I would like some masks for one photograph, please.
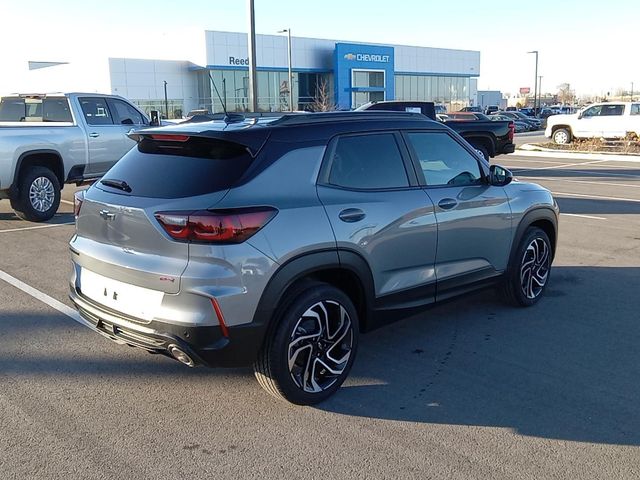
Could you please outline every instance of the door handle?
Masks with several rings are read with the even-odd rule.
[[[354,208],[349,208],[341,211],[338,216],[341,220],[348,223],[353,223],[362,220],[366,216],[365,212],[360,209]]]
[[[96,138],[100,136],[100,134],[95,132],[92,132],[91,134],[90,132],[88,136],[92,138]]]
[[[457,206],[458,202],[455,199],[451,198],[445,198],[441,200],[440,200],[438,204],[439,207],[444,210],[448,210],[453,208]]]

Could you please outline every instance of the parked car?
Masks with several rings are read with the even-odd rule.
[[[556,114],[556,112],[555,112],[550,108],[543,107],[538,115],[539,119],[544,120],[551,116]]]
[[[479,106],[465,106],[459,111],[462,112],[469,112],[484,113],[483,108]]]
[[[514,120],[510,117],[505,116],[497,114],[495,114],[488,117],[493,121],[512,121],[515,126],[515,133],[520,133],[530,131],[531,128],[529,124],[520,121]]]
[[[89,327],[114,341],[172,357],[186,365],[232,366],[253,364],[257,380],[270,394],[297,404],[314,404],[332,395],[346,379],[357,352],[359,334],[416,312],[431,304],[483,286],[502,285],[505,297],[517,305],[532,306],[544,295],[556,247],[558,208],[550,192],[535,184],[513,181],[510,171],[480,159],[458,134],[420,114],[379,112],[332,112],[232,123],[217,122],[179,125],[140,132],[138,145],[83,194],[76,194],[76,233],[70,241],[72,268],[69,295]]]
[[[486,115],[490,115],[500,110],[499,106],[497,105],[490,105],[486,107],[485,112]]]
[[[492,122],[488,119],[484,121],[476,120],[472,122],[464,120],[454,120],[452,115],[482,115],[474,113],[467,114],[458,112],[446,114],[446,119],[443,114],[438,113],[433,102],[411,101],[382,101],[361,106],[356,111],[368,110],[419,111],[432,120],[445,119],[447,126],[459,133],[477,151],[487,160],[498,155],[515,152],[515,145],[512,140],[515,128],[512,122]]]
[[[99,178],[136,144],[127,135],[131,130],[150,126],[150,122],[146,115],[130,102],[120,96],[85,93],[69,93],[65,94],[16,94],[3,97],[0,102],[0,198],[8,198],[16,214],[22,218],[36,222],[49,220],[57,211],[60,201],[61,190],[65,183],[79,183]]]
[[[474,112],[454,112],[447,114],[450,120],[476,121],[476,120],[489,121],[490,119],[488,116],[482,113]]]
[[[562,144],[570,143],[575,138],[623,138],[629,136],[640,137],[640,103],[634,102],[618,102],[614,103],[601,103],[593,104],[576,114],[561,114],[552,116],[547,119],[547,126],[545,132],[546,138],[552,138],[555,143]]]
[[[516,111],[518,111],[529,117],[536,117],[536,113],[534,109],[532,108],[527,108],[529,107],[525,108],[516,109]]]
[[[389,100],[385,101],[369,102],[355,109],[355,111],[400,111],[416,113],[420,113],[431,119],[435,119],[437,115],[448,115],[437,111],[436,105],[432,102],[421,102],[397,100]]]
[[[534,117],[529,117],[521,112],[505,111],[495,112],[494,115],[497,114],[508,117],[514,120],[520,121],[526,123],[530,126],[531,131],[537,130],[541,128],[541,120]]]

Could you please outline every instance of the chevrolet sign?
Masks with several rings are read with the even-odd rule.
[[[388,63],[390,59],[390,55],[372,54],[367,54],[359,53],[355,54],[351,53],[344,54],[344,59],[351,61],[355,60],[358,61],[365,62]]]

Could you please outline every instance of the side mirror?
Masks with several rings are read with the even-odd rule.
[[[152,127],[156,127],[161,125],[160,116],[160,112],[156,110],[151,110],[150,113],[151,118],[150,122],[150,126]]]
[[[491,185],[496,186],[505,186],[509,184],[513,179],[513,175],[511,171],[505,168],[498,165],[491,165],[490,170],[489,181]]]

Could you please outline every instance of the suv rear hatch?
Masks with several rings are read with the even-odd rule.
[[[180,292],[180,278],[189,261],[189,243],[173,240],[156,218],[157,212],[191,212],[209,209],[219,202],[250,166],[257,152],[249,145],[227,140],[223,132],[207,135],[172,133],[159,130],[138,135],[139,143],[114,166],[104,177],[86,191],[76,222],[77,233],[70,244],[76,266],[76,283],[84,295],[95,301],[114,308],[110,286],[119,286],[118,294],[125,290],[133,303],[137,297],[140,302],[158,303],[163,293],[174,294]],[[127,313],[144,318],[139,308],[133,304]]]

